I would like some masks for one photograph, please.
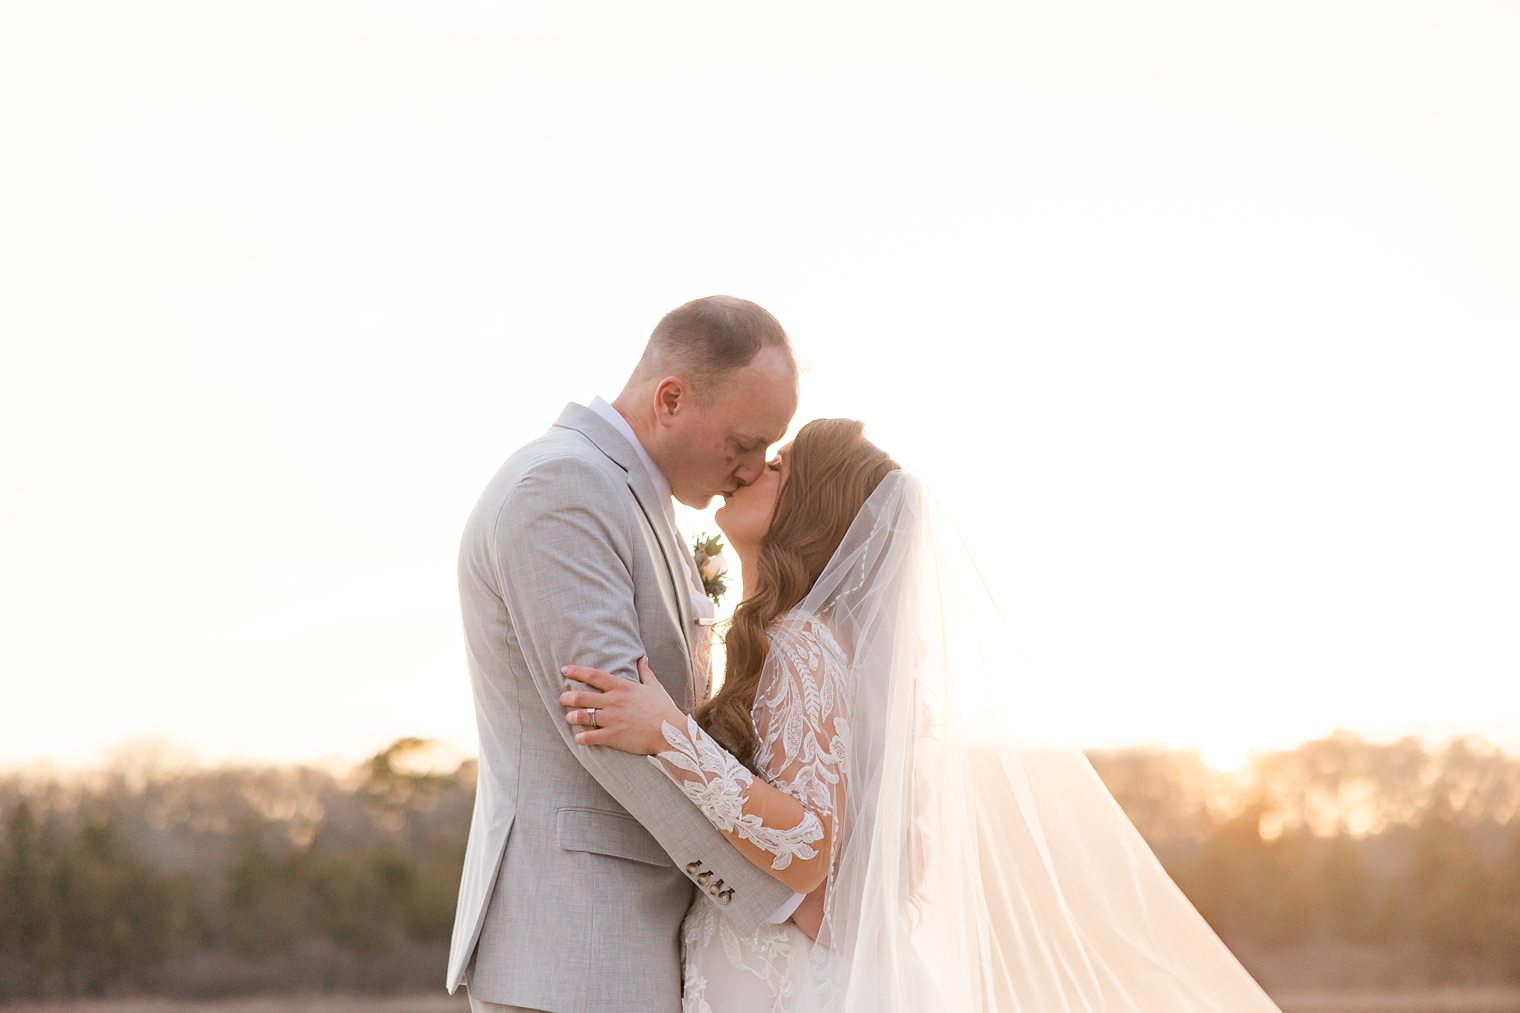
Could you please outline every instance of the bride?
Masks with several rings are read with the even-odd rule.
[[[741,937],[722,916],[723,884],[705,882],[682,926],[685,1013],[941,1011],[1271,1011],[1277,1009],[1176,887],[1078,749],[1055,735],[1036,686],[1004,663],[1005,630],[965,548],[922,483],[866,440],[858,421],[812,421],[769,465],[761,479],[731,495],[715,517],[740,558],[747,591],[726,634],[727,674],[721,689],[688,719],[641,661],[639,684],[573,665],[565,675],[590,687],[560,697],[580,742],[648,756],[748,860],[805,897],[790,920]]]

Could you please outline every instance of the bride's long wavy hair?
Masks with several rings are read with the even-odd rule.
[[[802,427],[787,453],[788,477],[777,498],[768,531],[760,542],[755,575],[746,574],[746,596],[736,611],[725,639],[726,671],[722,689],[695,711],[696,720],[739,761],[753,770],[755,740],[751,712],[769,645],[766,630],[771,622],[804,599],[842,541],[859,511],[884,477],[900,467],[890,456],[865,439],[863,423],[847,419],[818,419]]]

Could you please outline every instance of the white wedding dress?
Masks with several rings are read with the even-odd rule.
[[[756,737],[755,765],[767,782],[805,805],[805,818],[790,829],[767,825],[762,807],[748,800],[749,773],[689,719],[685,735],[675,736],[672,750],[659,755],[661,765],[720,829],[742,828],[739,833],[773,856],[773,868],[784,868],[795,858],[813,858],[812,844],[822,838],[822,821],[833,817],[846,786],[841,772],[849,740],[848,718],[840,710],[846,659],[824,624],[795,611],[779,618],[768,630],[771,646],[752,712]],[[828,983],[811,966],[813,941],[792,923],[762,925],[752,936],[738,934],[709,895],[700,892],[682,926],[684,1013],[791,1013],[802,1000],[807,1008],[816,1008]]]
[[[718,829],[756,845],[778,871],[819,857],[816,845],[829,841],[824,912],[816,943],[793,924],[765,925],[749,936],[734,931],[709,893],[700,893],[683,923],[684,1013],[1095,1013],[1099,1011],[1275,1013],[1276,1007],[1177,888],[1076,746],[1052,731],[1055,715],[1041,708],[1039,683],[1007,670],[1009,635],[960,538],[919,479],[900,471],[882,480],[804,601],[774,622],[753,709],[756,770],[789,799],[754,791],[755,777],[689,719],[683,729],[664,726],[669,749],[651,758]]]

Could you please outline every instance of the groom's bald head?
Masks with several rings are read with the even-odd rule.
[[[719,295],[695,299],[665,314],[653,331],[629,384],[649,382],[671,374],[684,376],[690,386],[690,393],[699,403],[708,404],[720,393],[737,371],[749,365],[764,351],[771,348],[795,377],[796,367],[787,334],[775,317],[757,303],[731,296]]]
[[[641,361],[614,404],[665,477],[676,499],[699,510],[715,495],[727,495],[758,478],[765,465],[765,449],[782,438],[797,407],[797,368],[785,331],[771,314],[753,302],[729,296],[711,296],[689,302],[665,315],[651,335]]]

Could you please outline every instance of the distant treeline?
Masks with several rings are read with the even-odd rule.
[[[346,778],[309,768],[156,770],[139,762],[91,779],[0,778],[0,999],[136,993],[191,997],[292,990],[393,992],[440,989],[473,799],[474,763],[440,775],[417,769],[426,742],[401,739]],[[1265,985],[1415,987],[1440,982],[1520,982],[1520,761],[1469,739],[1428,751],[1412,740],[1378,745],[1339,735],[1257,759],[1246,771],[1227,776],[1211,772],[1192,754],[1129,751],[1092,754],[1095,766],[1186,893]]]

